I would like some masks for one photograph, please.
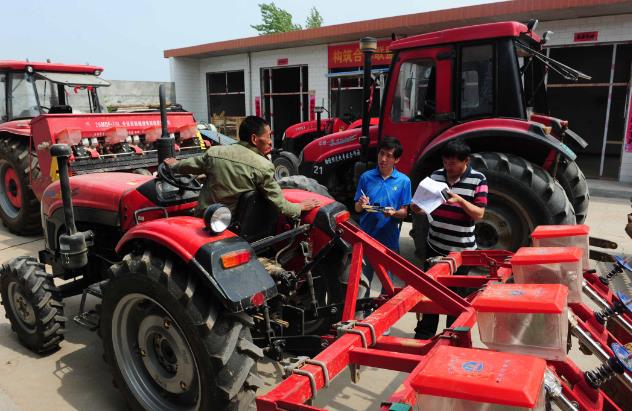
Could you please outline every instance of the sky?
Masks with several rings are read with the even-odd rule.
[[[48,58],[55,62],[99,65],[104,67],[103,77],[111,80],[170,81],[168,60],[163,57],[164,50],[258,35],[250,26],[262,22],[258,4],[267,0],[234,0],[230,1],[198,0],[163,1],[131,0],[88,1],[84,0],[33,0],[2,2],[4,20],[0,26],[2,42],[0,59],[42,61]],[[493,0],[457,0],[453,1],[423,0],[330,0],[308,1],[276,0],[275,4],[291,13],[295,23],[304,25],[310,9],[315,6],[323,18],[323,25],[328,25],[493,2]]]

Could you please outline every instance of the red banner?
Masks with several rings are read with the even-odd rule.
[[[363,66],[363,56],[359,48],[359,42],[358,42],[341,45],[332,45],[328,46],[328,68],[350,68]],[[392,55],[388,54],[391,40],[379,40],[376,52],[372,58],[372,65],[390,65]]]
[[[261,117],[261,97],[259,96],[255,96],[255,115]]]
[[[309,98],[309,120],[311,121],[315,120],[315,110],[316,102],[315,91],[314,93],[310,93]]]

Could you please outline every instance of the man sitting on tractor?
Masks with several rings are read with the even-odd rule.
[[[301,211],[309,211],[319,205],[318,199],[308,199],[297,204],[289,202],[284,198],[280,187],[274,178],[274,169],[273,165],[266,156],[271,152],[272,146],[270,126],[264,119],[256,116],[249,116],[244,119],[239,128],[239,142],[232,145],[210,147],[204,154],[179,161],[172,158],[165,159],[165,163],[172,168],[174,172],[182,174],[206,174],[206,179],[200,194],[196,211],[196,215],[201,216],[210,203],[221,203],[227,206],[234,215],[240,195],[245,192],[257,190],[261,193],[283,214],[291,218],[299,218]]]

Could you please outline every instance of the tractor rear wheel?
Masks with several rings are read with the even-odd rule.
[[[312,192],[329,198],[333,198],[325,186],[324,186],[319,183],[314,179],[301,175],[292,175],[278,180],[279,185],[283,188],[292,189],[299,189]]]
[[[32,257],[17,257],[2,265],[0,272],[0,292],[6,316],[10,321],[12,329],[16,332],[21,343],[30,350],[39,354],[46,354],[57,350],[64,337],[66,319],[63,315],[63,306],[58,288],[54,285],[53,276],[45,271],[45,266]]]
[[[40,209],[39,202],[30,188],[29,179],[29,173],[34,181],[39,177],[39,168],[37,157],[30,155],[28,145],[24,137],[8,136],[0,138],[0,218],[10,231],[19,235],[31,235],[40,233],[42,229],[39,213]]]
[[[589,199],[590,198],[586,178],[581,170],[575,162],[562,157],[559,163],[556,177],[572,204],[574,209],[577,224],[583,224],[586,218],[588,209]]]
[[[121,263],[111,266],[111,280],[103,286],[104,296],[102,301],[100,333],[103,340],[105,357],[113,372],[114,380],[133,410],[240,410],[253,408],[256,390],[262,383],[256,371],[256,362],[264,353],[253,344],[250,329],[235,316],[227,314],[215,303],[213,293],[179,260],[165,257],[163,253],[146,251],[141,255],[128,254]]]
[[[473,153],[470,162],[473,168],[486,176],[489,188],[488,203],[484,218],[476,224],[476,239],[478,247],[482,249],[499,249],[514,250],[529,243],[530,234],[537,225],[548,224],[575,224],[575,216],[573,207],[561,185],[542,168],[520,157],[508,154],[492,152]]]

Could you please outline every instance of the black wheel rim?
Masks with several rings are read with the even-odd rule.
[[[476,223],[475,232],[476,242],[479,249],[494,249],[515,250],[526,242],[528,234],[536,227],[528,211],[520,202],[508,195],[496,192],[489,192],[489,204],[485,211],[484,219]]]
[[[180,327],[166,309],[152,298],[142,294],[127,294],[119,301],[112,314],[112,338],[115,360],[128,387],[143,408],[154,410],[199,410],[201,397],[200,373],[189,343]]]

